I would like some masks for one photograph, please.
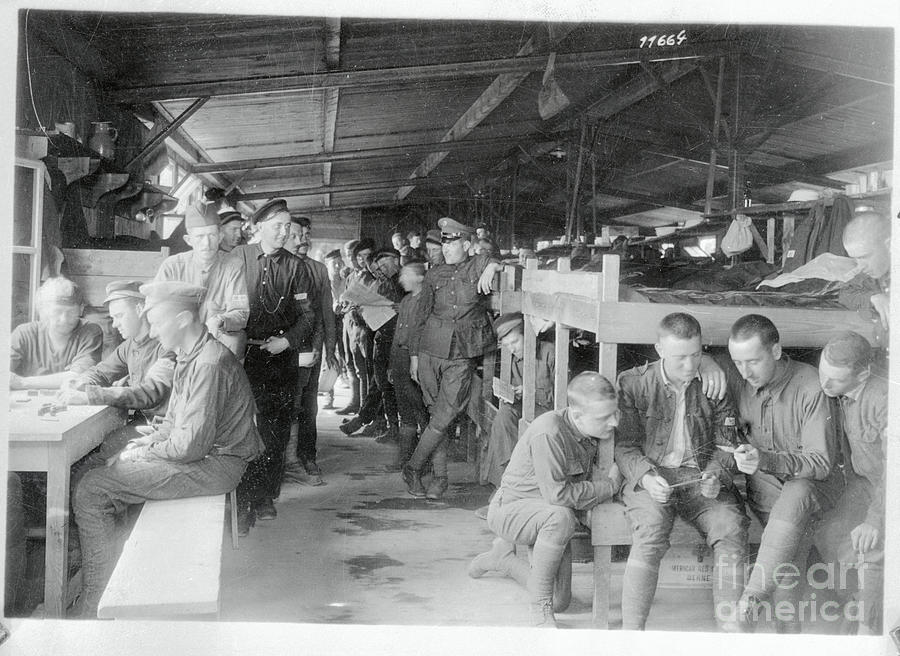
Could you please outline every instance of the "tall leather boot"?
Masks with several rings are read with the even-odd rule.
[[[733,553],[725,553],[720,550],[714,550],[713,583],[713,593],[714,611],[718,626],[721,631],[731,633],[740,632],[744,629],[737,614],[738,604],[744,585],[744,564],[741,555]]]
[[[623,579],[622,605],[623,629],[628,630],[644,630],[645,625],[656,590],[658,579],[658,567],[637,559],[628,558]]]
[[[362,428],[366,424],[358,415],[339,426],[340,431],[346,435],[350,436],[351,435]]]
[[[479,578],[488,573],[494,573],[513,579],[522,586],[527,588],[530,571],[529,565],[522,559],[516,556],[514,544],[507,541],[500,537],[496,537],[493,542],[491,549],[475,557],[468,566],[468,575],[473,578]]]
[[[531,569],[527,586],[529,594],[530,610],[532,625],[536,627],[549,628],[557,628],[556,621],[553,610],[553,593],[556,576],[566,545],[559,545],[539,536],[533,547]]]
[[[361,402],[360,381],[353,371],[351,366],[348,373],[349,385],[351,390],[352,396],[350,403],[342,409],[336,411],[335,414],[342,415],[348,415],[357,413],[359,411]]]
[[[416,434],[415,426],[401,425],[398,430],[398,442],[396,455],[392,464],[386,466],[386,471],[401,471],[402,467],[407,463],[411,454]]]

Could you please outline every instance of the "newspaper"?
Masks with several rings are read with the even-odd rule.
[[[394,309],[394,302],[357,281],[353,281],[347,287],[342,295],[341,299],[359,307],[362,317],[373,331],[377,330],[390,320],[397,313]]]

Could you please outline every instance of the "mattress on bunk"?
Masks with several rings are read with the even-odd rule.
[[[847,309],[838,302],[836,293],[833,289],[820,291],[803,293],[774,291],[707,291],[646,287],[635,285],[621,285],[620,290],[620,301],[644,301],[657,303],[738,306],[783,307],[819,309]]]

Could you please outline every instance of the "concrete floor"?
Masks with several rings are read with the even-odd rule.
[[[450,464],[451,487],[443,500],[434,502],[409,496],[398,473],[386,473],[383,467],[393,459],[393,446],[376,444],[372,438],[346,437],[338,429],[341,417],[323,409],[319,415],[319,462],[327,485],[313,487],[295,479],[285,484],[276,505],[278,516],[274,521],[258,522],[234,552],[227,541],[223,554],[220,619],[228,621],[255,621],[413,625],[528,626],[527,592],[510,579],[491,577],[474,580],[465,574],[469,559],[489,547],[492,537],[485,522],[474,515],[473,510],[487,502],[490,489],[477,484],[476,468],[461,461]],[[676,630],[713,630],[711,595],[705,590],[668,590],[660,588],[648,628]],[[573,601],[568,611],[557,616],[563,628],[591,628],[592,563],[575,563],[573,570]],[[621,622],[619,602],[623,563],[614,564],[612,625]],[[347,399],[339,383],[336,404],[340,408]]]

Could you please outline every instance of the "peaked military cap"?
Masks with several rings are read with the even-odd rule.
[[[146,297],[145,312],[152,307],[167,302],[176,303],[187,308],[198,308],[206,292],[206,288],[181,281],[171,280],[173,281],[158,281],[142,284],[138,291]]]
[[[225,225],[231,222],[235,221],[239,221],[243,222],[244,218],[240,212],[233,210],[226,210],[218,215],[220,225]]]
[[[441,231],[442,235],[453,236],[471,236],[475,231],[470,227],[463,224],[449,217],[445,217],[438,220],[438,225]]]
[[[524,315],[520,312],[510,312],[502,315],[495,320],[494,325],[494,329],[497,335],[497,340],[501,339],[517,328],[521,329],[524,324]]]
[[[110,282],[106,286],[106,297],[103,302],[105,304],[115,300],[127,298],[135,298],[140,300],[144,300],[144,295],[138,290],[142,285],[141,281],[131,280],[129,281],[122,280]]]

